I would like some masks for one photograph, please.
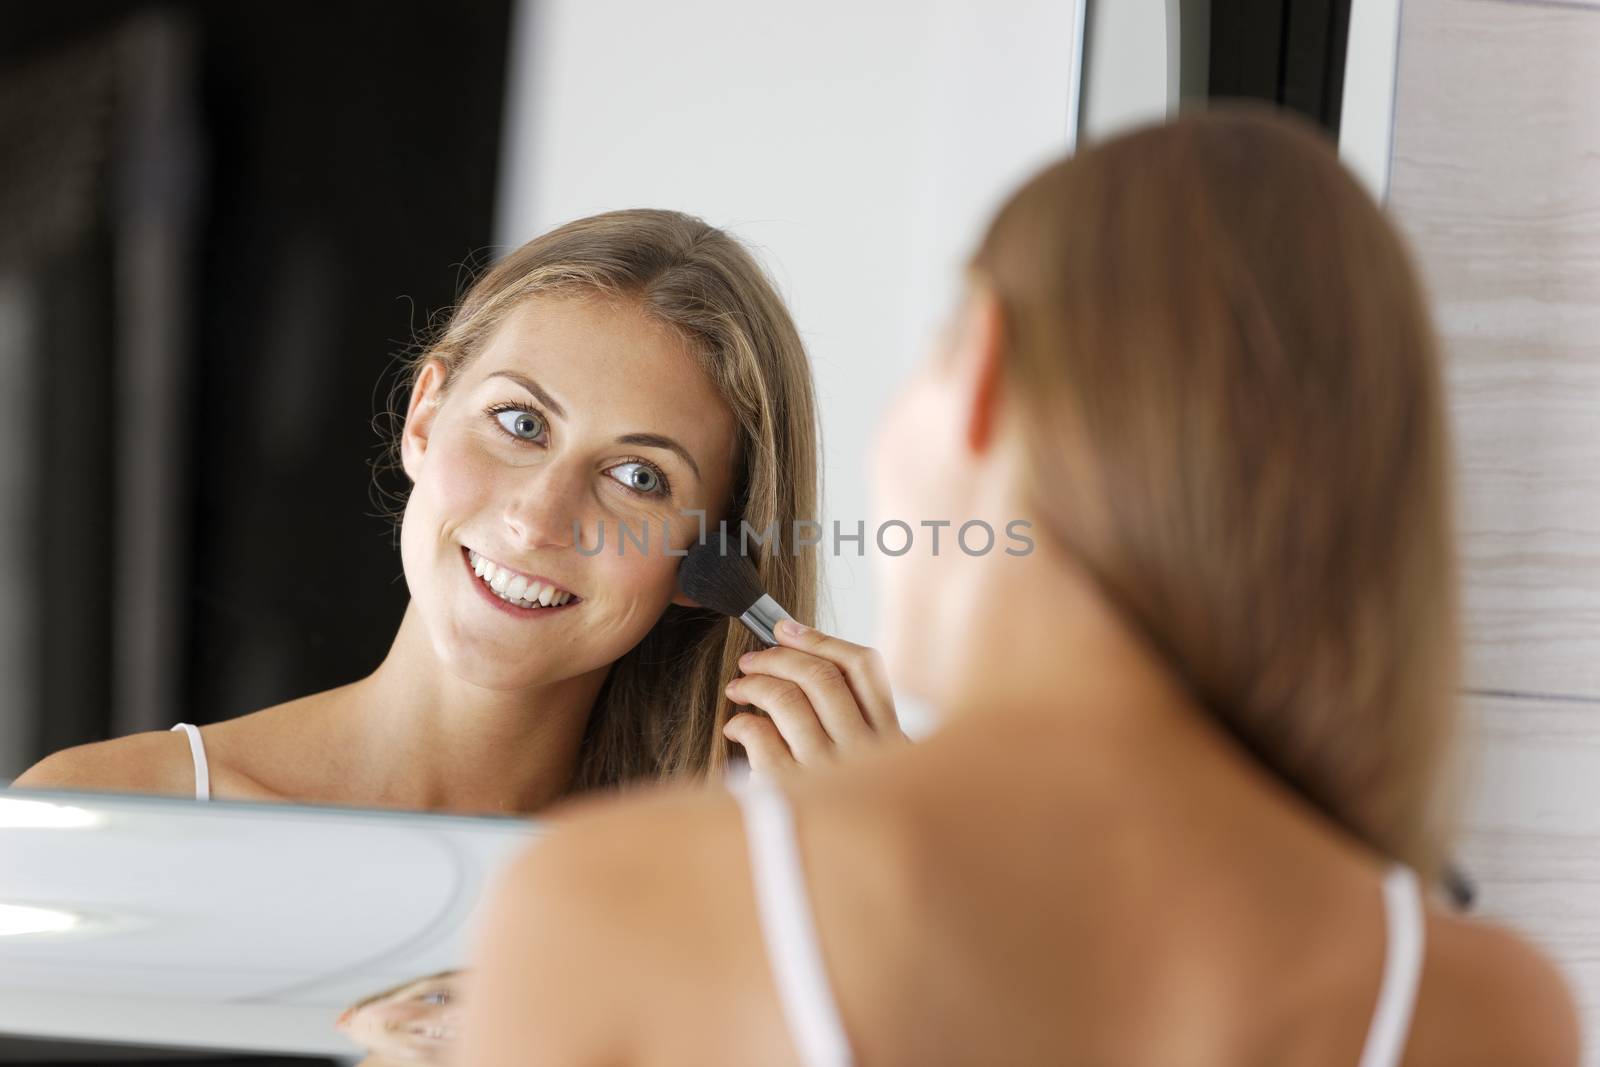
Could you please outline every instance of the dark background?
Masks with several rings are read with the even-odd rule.
[[[1209,79],[1210,98],[1250,98],[1274,102],[1316,121],[1336,136],[1343,88],[1345,47],[1348,35],[1350,0],[1212,0]]]
[[[136,3],[6,4],[0,44],[0,82],[71,60],[58,80],[83,85],[81,51],[117,39],[113,87],[95,102],[94,120],[112,115],[92,177],[96,215],[85,230],[27,254],[49,330],[33,359],[46,372],[34,385],[42,441],[29,459],[35,493],[38,627],[24,636],[37,663],[35,698],[6,713],[37,709],[22,752],[3,752],[2,779],[59,747],[181,721],[207,723],[353,680],[374,668],[387,650],[407,598],[396,550],[370,490],[382,440],[371,423],[387,399],[394,363],[436,312],[453,304],[468,265],[488,258],[511,9],[509,0],[444,5],[413,2]],[[126,207],[128,59],[125,36],[131,16],[153,14],[190,63],[183,74],[198,147],[194,177],[181,194],[188,263],[174,331],[187,339],[178,391],[180,491],[162,502],[186,545],[176,562],[171,706],[117,713],[119,680],[109,668],[117,620],[105,602],[129,553],[112,521],[119,503],[143,501],[144,487],[118,477],[115,427],[137,397],[112,395],[121,285],[112,275]],[[170,47],[153,62],[170,74],[174,67]]]

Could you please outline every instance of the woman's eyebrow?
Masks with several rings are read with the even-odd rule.
[[[675,453],[688,465],[697,480],[704,481],[698,466],[691,454],[677,441],[664,435],[649,433],[633,433],[617,437],[618,443],[664,449]],[[501,377],[510,380],[524,388],[558,417],[565,418],[565,410],[536,381],[518,372],[506,370],[492,372],[487,378]]]
[[[502,370],[491,373],[488,378],[502,377],[512,381],[524,388],[558,417],[565,418],[566,413],[559,403],[534,380],[515,371]]]
[[[633,433],[617,437],[618,443],[635,445],[645,447],[653,447],[671,451],[680,456],[689,467],[698,481],[703,479],[700,471],[692,455],[680,444],[673,439],[662,435],[649,433]]]

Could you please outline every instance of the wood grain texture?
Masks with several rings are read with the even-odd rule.
[[[1518,6],[1585,9],[1593,10],[1600,9],[1600,0],[1491,0],[1495,2]]]
[[[1590,1034],[1600,1033],[1600,772],[1600,731],[1596,727],[1600,706],[1564,701],[1474,697],[1467,700],[1466,806],[1456,859],[1480,891],[1476,911],[1519,930],[1551,955],[1567,973]],[[1591,1039],[1585,1061],[1591,1067],[1600,1066],[1600,1049]]]
[[[1413,242],[1434,300],[1448,356],[1459,474],[1458,488],[1468,632],[1468,682],[1474,687],[1600,696],[1600,90],[1600,7],[1493,0],[1406,0],[1403,14],[1390,197],[1391,209]]]

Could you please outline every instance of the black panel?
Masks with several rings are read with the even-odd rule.
[[[182,398],[190,490],[179,520],[188,526],[181,699],[166,721],[211,722],[354,680],[373,670],[387,650],[408,597],[388,524],[373,514],[371,465],[380,447],[371,422],[396,357],[434,314],[454,304],[466,263],[486,260],[491,232],[511,10],[511,0],[480,0],[468,5],[402,2],[153,3],[67,0],[50,4],[8,4],[0,48],[0,80],[102,39],[144,12],[164,10],[193,32],[203,157],[192,292],[186,295],[190,395]],[[52,332],[38,404],[49,416],[49,439],[41,442],[40,565],[43,614],[36,640],[45,690],[28,714],[40,755],[108,735],[110,624],[96,596],[108,595],[115,542],[111,442],[117,401],[107,394],[112,253],[81,240],[30,279]]]
[[[1315,121],[1331,134],[1337,135],[1343,84],[1350,0],[1212,0],[1208,95],[1213,98],[1247,98],[1275,103]]]

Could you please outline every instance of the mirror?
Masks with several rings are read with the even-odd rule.
[[[959,292],[963,262],[1001,196],[1034,168],[1088,138],[1171,112],[1246,67],[1238,34],[1212,35],[1225,6],[1164,0],[996,4],[975,0],[761,9],[728,0],[681,6],[490,0],[440,19],[432,4],[389,4],[381,21],[340,5],[152,5],[132,0],[25,10],[0,48],[0,125],[29,147],[0,186],[0,354],[7,376],[0,467],[9,498],[0,538],[0,776],[16,777],[49,752],[143,733],[177,764],[156,796],[12,789],[0,797],[0,1035],[30,1041],[25,1059],[57,1040],[179,1049],[353,1058],[360,1051],[333,1027],[342,1010],[385,989],[463,965],[472,905],[498,863],[540,831],[522,820],[363,809],[407,805],[375,790],[343,807],[253,802],[327,797],[243,774],[220,724],[367,678],[390,656],[410,598],[390,510],[408,483],[383,450],[405,409],[400,361],[456,301],[466,276],[555,224],[596,212],[649,204],[697,213],[753,247],[791,309],[810,354],[823,432],[825,629],[870,645],[875,621],[866,461],[879,409],[925,354]],[[195,804],[186,738],[165,733],[182,720],[209,731],[211,804]],[[287,737],[278,765],[349,759],[362,747],[310,745]]]
[[[460,968],[467,960],[474,907],[497,868],[540,833],[535,824],[519,820],[221,802],[206,804],[141,796],[12,790],[0,798],[0,1036],[0,1053],[51,1039],[217,1052],[251,1052],[350,1058],[361,1050],[334,1027],[342,1011],[368,996],[421,977]]]

